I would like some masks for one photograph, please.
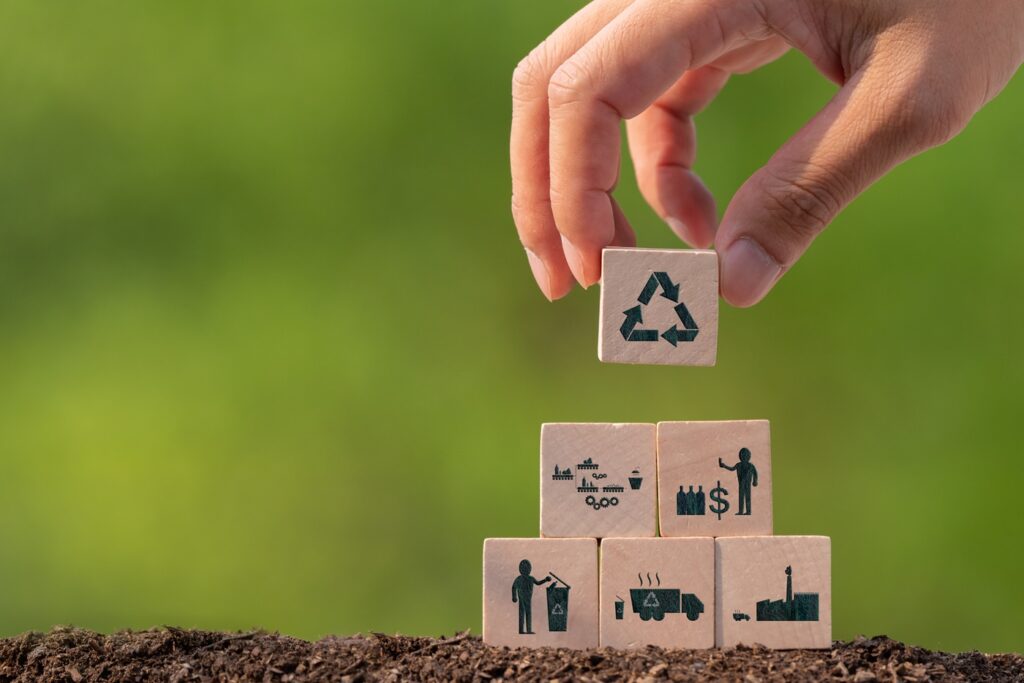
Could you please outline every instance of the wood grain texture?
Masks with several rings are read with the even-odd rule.
[[[536,647],[547,646],[580,649],[597,647],[599,639],[598,608],[598,547],[595,539],[530,539],[494,538],[485,540],[483,555],[483,640],[487,645],[515,647]],[[520,633],[521,606],[524,596],[522,585],[528,581],[532,584],[530,604],[532,634]],[[549,592],[552,586],[560,589],[567,587],[567,602],[559,614],[549,615]],[[542,584],[523,578],[520,567],[524,559],[530,563],[529,575]],[[559,630],[558,619],[565,619],[564,630]],[[517,602],[511,598],[517,593]]]
[[[770,537],[737,537],[716,539],[716,575],[717,593],[716,616],[716,644],[720,647],[760,644],[772,648],[827,648],[831,646],[831,540],[826,536],[774,536]],[[791,568],[791,586],[787,586],[787,567]]]
[[[769,421],[765,420],[735,420],[724,421],[661,422],[657,426],[660,529],[663,536],[728,536],[771,535],[773,531],[772,476]],[[694,495],[704,494],[697,510],[686,510],[683,506],[692,487]],[[715,501],[714,489],[721,487],[722,491],[717,495],[728,503],[728,509],[719,517],[714,511],[723,506]],[[749,452],[749,466],[739,464],[743,461],[742,448]],[[748,500],[740,500],[748,493]]]
[[[712,366],[716,363],[719,309],[718,257],[715,251],[695,250],[605,249],[602,258],[602,271],[598,355],[601,361],[611,363],[705,366]],[[696,334],[692,340],[684,339],[687,326],[695,328]]]
[[[667,648],[711,648],[715,642],[715,581],[714,538],[652,538],[648,539],[607,539],[601,542],[601,603],[600,618],[602,646],[630,649],[654,645]],[[691,595],[701,602],[702,612],[694,612],[697,620],[690,620],[684,612],[687,607],[694,609],[693,599]],[[617,617],[616,602],[621,605]]]
[[[541,429],[541,535],[545,537],[654,537],[657,531],[656,490],[656,428],[654,424],[630,423],[547,423]]]

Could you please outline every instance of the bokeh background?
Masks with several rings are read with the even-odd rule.
[[[66,622],[102,630],[169,624],[222,630],[260,626],[304,637],[372,630],[436,635],[480,626],[481,542],[487,536],[534,536],[538,530],[538,437],[542,421],[641,421],[767,417],[772,420],[777,532],[833,536],[835,637],[883,633],[921,645],[948,649],[1021,650],[1024,616],[1021,415],[1024,372],[1021,176],[1023,90],[1018,78],[958,139],[897,169],[849,208],[760,307],[721,313],[719,365],[712,369],[613,366],[596,361],[597,288],[551,305],[534,288],[510,218],[507,149],[511,69],[580,2],[294,2],[54,3],[23,0],[0,5],[0,629],[6,635]],[[834,91],[800,55],[793,54],[755,74],[736,78],[699,120],[699,169],[721,203]],[[642,202],[627,169],[619,197],[646,247],[673,247],[677,241]]]

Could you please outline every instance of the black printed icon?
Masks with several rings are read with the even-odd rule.
[[[655,574],[657,585],[655,586],[648,572],[646,587],[642,574],[637,574],[641,587],[629,589],[632,612],[638,615],[642,621],[662,621],[666,614],[685,614],[688,620],[696,621],[704,611],[704,604],[695,594],[682,592],[679,588],[661,588],[660,574]],[[620,609],[621,597],[615,605],[616,618],[621,620],[620,612],[624,612],[624,603]]]
[[[703,490],[703,486],[699,486],[695,493],[691,484],[688,491],[681,485],[677,494],[676,499],[677,515],[682,516],[701,516],[705,514],[706,497]]]
[[[674,284],[666,272],[653,272],[637,299],[640,304],[623,312],[625,317],[619,331],[627,342],[658,342],[659,336],[675,347],[680,342],[691,342],[695,340],[699,331],[698,326],[684,303],[679,301],[679,285]],[[643,307],[648,305],[660,285],[662,290],[661,297],[675,303],[674,310],[682,329],[675,324],[660,334],[658,329],[637,328],[643,324]]]
[[[523,559],[519,564],[519,575],[514,580],[512,586],[512,601],[518,604],[518,614],[519,634],[534,634],[532,627],[532,611],[533,589],[535,585],[539,586],[551,582],[552,578],[548,576],[543,579],[538,580],[531,575],[532,565],[528,559]],[[549,617],[549,631],[550,629],[550,615]]]
[[[732,616],[734,620],[738,622],[741,621],[749,621],[751,617],[747,614],[742,612],[734,611]]]
[[[605,482],[610,477],[608,473],[600,471],[600,464],[595,462],[591,456],[576,464],[578,479],[576,487],[577,494],[582,494],[584,504],[596,511],[618,506],[621,501],[617,494],[627,494],[626,486],[616,482]],[[577,481],[570,467],[562,468],[556,464],[551,479],[557,481]],[[639,469],[634,469],[627,479],[630,491],[640,490],[644,479]]]
[[[786,597],[782,600],[764,599],[756,603],[756,621],[819,621],[819,593],[793,593],[792,582],[792,566],[787,566],[785,571],[786,575]]]
[[[722,487],[719,479],[709,494],[712,501],[710,508],[711,513],[717,515],[717,519],[720,521],[723,514],[729,510],[730,504],[726,497],[728,494],[728,490]]]
[[[569,592],[571,587],[551,571],[550,575],[555,581],[546,588],[548,620],[548,631],[553,632],[563,632],[567,630],[569,610]]]
[[[751,462],[751,451],[746,447],[740,449],[738,456],[740,461],[733,465],[726,465],[719,457],[719,466],[724,469],[736,472],[738,481],[739,499],[737,515],[749,516],[751,512],[751,486],[758,486],[758,475],[756,467]]]
[[[563,480],[572,480],[574,477],[570,468],[560,469],[556,463],[552,477],[552,479],[556,481]]]

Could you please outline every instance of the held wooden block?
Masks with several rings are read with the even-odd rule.
[[[648,539],[607,539],[601,542],[601,584],[600,637],[602,646],[621,648],[637,648],[652,645],[668,648],[711,648],[715,644],[714,611],[715,580],[714,561],[714,538],[652,538]]]
[[[745,421],[667,422],[658,423],[658,468],[660,525],[662,536],[715,536],[771,535],[773,527],[772,506],[772,484],[769,422],[765,420]]]
[[[653,537],[657,532],[656,486],[656,428],[653,424],[571,423],[549,423],[541,426],[541,535],[545,537]]]
[[[831,646],[831,567],[830,538],[818,536],[777,536],[773,537],[737,537],[716,539],[716,565],[717,587],[716,621],[717,625],[716,642],[719,647],[760,644],[772,648],[826,648]]]
[[[583,649],[597,647],[599,638],[598,609],[598,547],[595,539],[485,539],[483,558],[483,640],[491,646],[530,647],[550,646]]]
[[[712,366],[716,363],[718,316],[718,256],[713,250],[663,250],[611,248],[603,251],[598,357],[601,361],[613,363]]]

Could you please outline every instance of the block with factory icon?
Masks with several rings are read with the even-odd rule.
[[[831,543],[827,536],[761,536],[716,538],[716,573],[718,577],[716,612],[716,644],[720,647],[760,644],[772,648],[826,648],[831,646]]]
[[[709,366],[715,365],[717,352],[719,284],[718,280],[719,266],[717,252],[706,250],[666,250],[610,248],[603,250],[598,354],[600,361],[612,363]]]
[[[661,535],[671,537],[700,536],[736,536],[771,535],[773,531],[771,457],[769,422],[765,420],[740,420],[734,421],[684,422],[662,422],[657,425],[659,508]]]
[[[541,536],[546,537],[654,537],[657,531],[656,488],[656,429],[654,424],[626,423],[551,423],[541,426]]]
[[[598,647],[599,638],[598,607],[598,547],[596,539],[491,538],[484,541],[483,574],[483,640],[487,645],[515,647],[539,647],[546,646],[582,649]]]
[[[626,649],[654,645],[667,648],[712,648],[715,643],[715,546],[713,538],[612,538],[601,541],[600,587],[601,591],[600,640],[602,646]]]

